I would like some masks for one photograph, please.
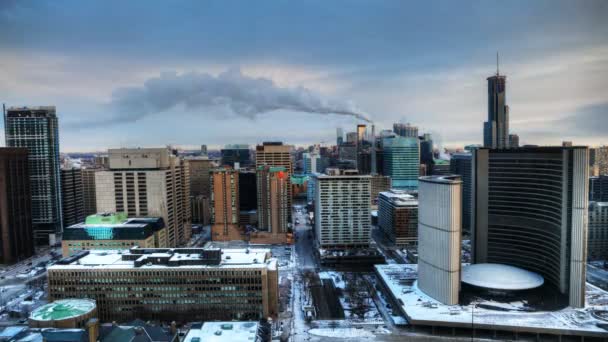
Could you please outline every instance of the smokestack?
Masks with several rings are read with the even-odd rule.
[[[371,133],[371,144],[372,142],[371,151],[371,173],[372,175],[376,175],[377,171],[376,162],[376,151],[375,130],[375,125],[372,124]]]

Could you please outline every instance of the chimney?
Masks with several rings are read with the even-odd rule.
[[[372,143],[371,150],[371,175],[376,175],[377,173],[376,160],[376,148],[375,129],[375,125],[372,124],[371,143]]]
[[[91,318],[87,323],[87,329],[89,337],[88,340],[90,342],[97,342],[99,335],[99,320],[95,318]]]

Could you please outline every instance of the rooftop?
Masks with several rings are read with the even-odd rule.
[[[388,191],[380,192],[379,195],[385,197],[389,200],[396,205],[418,205],[418,200],[414,196],[410,194],[404,190],[392,189]]]
[[[419,181],[423,182],[436,183],[451,184],[455,184],[462,183],[461,176],[457,175],[433,175],[431,176],[425,176],[419,177]]]
[[[488,289],[503,290],[523,290],[535,288],[542,286],[544,282],[543,277],[536,273],[513,266],[501,264],[494,264],[486,263],[484,264],[473,264],[464,267],[462,271],[462,282],[471,285]]]
[[[185,342],[224,342],[249,341],[253,342],[257,341],[257,338],[259,323],[255,322],[234,322],[206,322],[199,328],[192,327],[184,339]]]
[[[33,311],[30,315],[30,319],[40,321],[63,320],[88,313],[96,307],[95,301],[86,299],[65,299],[63,300],[59,300],[42,306]]]

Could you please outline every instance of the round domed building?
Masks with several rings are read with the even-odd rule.
[[[29,325],[33,328],[83,328],[90,319],[97,317],[97,309],[95,300],[85,299],[63,299],[46,304],[32,311],[29,318]]]

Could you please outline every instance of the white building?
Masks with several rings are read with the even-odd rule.
[[[347,175],[343,174],[338,175],[314,174],[315,198],[315,227],[318,247],[323,249],[340,248],[364,248],[369,247],[371,226],[370,200],[371,196],[371,175]]]
[[[187,242],[191,235],[191,225],[189,170],[187,162],[170,153],[169,149],[161,148],[140,148],[136,149],[109,149],[109,170],[95,172],[96,199],[97,211],[102,212],[125,212],[129,217],[142,216],[162,217],[166,224],[168,236],[168,246],[176,247]]]
[[[428,295],[445,304],[451,305],[458,304],[460,281],[461,223],[462,183],[460,176],[428,176],[419,178],[419,183],[418,252],[418,287]]]

